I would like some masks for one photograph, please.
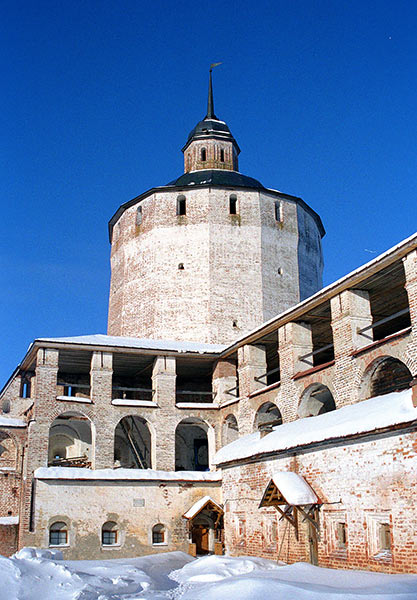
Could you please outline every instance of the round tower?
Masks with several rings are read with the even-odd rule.
[[[111,259],[111,278],[108,335],[227,344],[317,291],[322,285],[322,259],[321,240],[324,230],[319,216],[299,198],[266,188],[257,180],[238,173],[239,147],[226,123],[215,116],[210,72],[207,115],[191,132],[183,149],[185,166],[183,175],[166,185],[151,189],[121,206],[110,221]]]

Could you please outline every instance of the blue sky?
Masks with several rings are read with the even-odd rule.
[[[320,214],[328,234],[324,237],[325,284],[343,275],[416,231],[416,124],[417,4],[412,1],[284,1],[232,2],[160,1],[19,1],[3,3],[0,12],[0,55],[3,93],[0,100],[2,139],[0,188],[2,201],[0,326],[2,334],[0,357],[0,384],[4,382],[35,337],[74,335],[106,331],[109,261],[107,222],[119,205],[151,187],[167,183],[183,171],[181,148],[194,124],[205,115],[208,66],[212,61],[225,63],[215,70],[215,107],[218,117],[226,120],[241,148],[240,170],[270,187],[301,197]]]

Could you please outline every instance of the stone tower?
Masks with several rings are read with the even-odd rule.
[[[150,189],[120,207],[110,221],[111,259],[111,277],[108,335],[218,343],[228,343],[317,291],[322,285],[322,258],[321,241],[324,231],[320,218],[302,199],[266,188],[258,181],[238,172],[239,147],[226,123],[215,116],[210,72],[207,116],[192,130],[183,149],[185,173],[167,185]]]

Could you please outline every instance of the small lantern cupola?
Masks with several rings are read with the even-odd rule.
[[[238,145],[225,122],[218,119],[214,112],[214,105],[212,81],[212,64],[209,74],[209,85],[207,109],[207,113],[204,119],[198,123],[190,133],[187,142],[182,150],[184,154],[184,169],[185,173],[192,171],[212,169],[218,169],[238,171],[238,157],[240,150]]]

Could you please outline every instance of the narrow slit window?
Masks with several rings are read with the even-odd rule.
[[[143,217],[142,212],[142,207],[140,206],[137,207],[136,216],[136,225],[139,226],[141,225]]]
[[[25,398],[30,398],[31,396],[31,384],[30,380],[24,379],[23,378],[21,384],[20,397]]]
[[[339,548],[346,548],[347,540],[346,523],[342,522],[338,522],[340,523],[337,523],[337,543]]]
[[[221,149],[220,152],[220,160],[221,162],[225,162],[225,153],[224,149]]]
[[[237,196],[233,194],[229,197],[229,214],[232,215],[236,215],[237,213]]]
[[[281,203],[280,201],[276,201],[275,204],[275,220],[278,222],[282,222],[282,214]]]
[[[380,526],[379,530],[380,544],[380,549],[388,551],[391,550],[391,542],[390,527],[388,523],[381,523]]]
[[[186,215],[186,200],[185,196],[181,195],[182,196],[178,196],[177,201],[177,215],[182,216],[182,215]]]
[[[204,162],[207,160],[207,153],[206,148],[202,148],[201,151],[201,161]]]

